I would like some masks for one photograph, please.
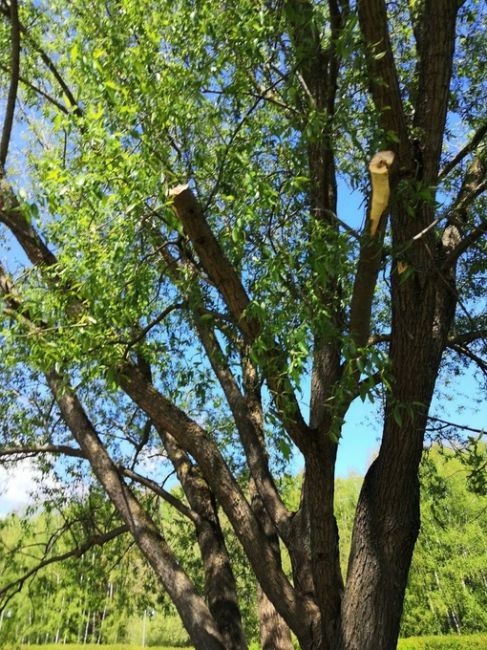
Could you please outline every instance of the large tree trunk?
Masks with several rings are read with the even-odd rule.
[[[442,354],[455,311],[456,297],[453,276],[438,278],[431,270],[439,261],[430,259],[428,252],[436,248],[432,239],[427,247],[417,246],[410,251],[410,263],[416,271],[408,277],[402,279],[400,271],[394,268],[392,276],[393,302],[393,324],[390,354],[392,365],[393,391],[387,398],[383,438],[379,454],[366,475],[356,511],[346,590],[342,610],[343,650],[390,650],[396,647],[409,568],[420,525],[418,469],[421,459],[427,417]]]

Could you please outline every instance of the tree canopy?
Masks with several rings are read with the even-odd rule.
[[[104,2],[1,0],[0,68],[6,95],[0,150],[0,218],[4,248],[0,272],[2,318],[1,459],[35,457],[52,477],[50,489],[74,496],[92,479],[106,494],[103,523],[94,525],[81,544],[94,545],[129,534],[174,604],[197,650],[242,650],[248,646],[241,622],[241,602],[221,515],[227,519],[258,582],[261,647],[290,650],[292,631],[305,650],[391,650],[397,641],[407,577],[419,528],[419,467],[428,426],[441,438],[446,422],[428,419],[439,372],[457,373],[470,363],[485,383],[486,318],[484,309],[486,148],[485,85],[482,68],[485,10],[477,0],[413,0],[403,4],[378,0],[239,0],[234,2],[110,0]],[[367,472],[356,509],[346,575],[343,571],[334,505],[335,461],[344,420],[353,400],[370,398],[380,404],[380,452]],[[192,526],[204,569],[203,585],[179,562],[155,505],[157,497],[176,509]],[[278,478],[294,452],[304,459],[304,481],[298,504],[286,504]],[[179,498],[165,488],[164,477],[173,470],[183,490]],[[365,209],[348,207],[342,198],[352,190],[363,196]],[[281,551],[290,556],[290,573],[283,569]],[[473,452],[468,462],[485,462]]]

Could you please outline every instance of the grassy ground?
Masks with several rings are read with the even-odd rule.
[[[86,645],[74,643],[65,643],[67,645],[50,643],[46,645],[27,645],[17,646],[22,650],[141,650],[142,646],[138,645],[125,645],[118,643],[111,645],[98,645],[95,643],[87,643]],[[150,646],[150,650],[181,650],[181,647],[168,646]],[[14,645],[12,650],[16,650]]]
[[[458,636],[454,635],[438,637],[431,636],[423,637],[413,637],[399,640],[398,650],[487,650],[487,634],[476,634],[474,635]]]
[[[461,636],[425,637],[413,637],[406,639],[400,639],[397,650],[487,650],[487,634],[478,634],[476,635]],[[141,645],[132,645],[116,644],[112,645],[80,644],[72,644],[60,645],[49,644],[47,645],[40,645],[6,646],[4,650],[141,650]],[[178,648],[171,646],[151,646],[149,650],[181,650],[180,645]]]

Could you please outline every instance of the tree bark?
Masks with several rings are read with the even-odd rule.
[[[258,582],[257,583],[257,600],[261,646],[262,650],[293,650],[293,647],[289,627],[277,611],[273,603],[271,602]],[[279,539],[268,513],[265,508],[262,498],[259,493],[255,482],[251,479],[250,486],[250,490],[252,501],[252,507],[260,521],[265,533],[268,543],[272,549],[277,562],[281,564],[281,557],[279,543]]]
[[[197,513],[198,519],[195,528],[205,574],[205,592],[209,608],[217,625],[227,650],[243,650],[247,648],[237,596],[235,579],[216,508],[216,503],[208,485],[198,468],[193,465],[185,451],[179,446],[170,434],[162,430],[159,434],[170,459],[174,466],[184,492],[193,511]]]
[[[366,475],[356,511],[346,588],[342,611],[343,650],[389,650],[396,647],[408,572],[420,524],[418,471],[422,453],[426,421],[442,354],[454,316],[456,297],[453,283],[431,274],[429,264],[436,265],[428,257],[428,248],[419,245],[410,258],[414,260],[415,274],[403,280],[395,269],[392,274],[393,316],[390,356],[392,365],[393,389],[386,402],[384,432],[379,454]]]
[[[75,395],[65,384],[62,377],[54,372],[50,372],[47,377],[49,385],[55,397],[65,421],[89,461],[96,476],[104,488],[119,514],[128,527],[142,553],[146,558],[163,584],[175,605],[194,645],[197,650],[227,650],[212,616],[203,600],[196,592],[193,585],[175,559],[166,541],[149,516],[142,508],[135,497],[124,483]]]

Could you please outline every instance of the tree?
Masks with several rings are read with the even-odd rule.
[[[428,633],[471,633],[485,629],[485,575],[483,559],[485,552],[485,520],[483,516],[486,505],[485,491],[478,492],[470,482],[465,483],[465,469],[449,448],[440,453],[439,448],[433,448],[423,461],[420,473],[422,488],[422,525],[409,578],[401,631],[406,636]],[[486,450],[484,445],[480,450],[485,463]]]
[[[0,218],[13,251],[0,270],[4,320],[2,359],[3,458],[41,455],[64,478],[56,457],[87,463],[127,530],[174,603],[196,649],[245,649],[236,584],[219,514],[227,516],[259,584],[262,647],[289,649],[291,629],[304,649],[382,650],[396,647],[408,570],[419,528],[419,467],[430,405],[441,364],[454,354],[473,362],[485,376],[485,318],[478,314],[485,226],[485,120],[482,116],[482,11],[477,1],[423,0],[400,4],[381,1],[242,0],[217,7],[211,2],[108,0],[104,3],[1,2],[4,85],[8,90],[0,150],[2,172]],[[357,506],[346,581],[340,569],[339,536],[334,514],[334,466],[343,421],[354,398],[383,400],[381,450],[366,475]],[[204,568],[204,597],[178,561],[160,523],[141,497],[141,486],[168,501],[193,524]],[[300,505],[291,513],[282,498],[270,463],[285,462],[293,446],[303,455],[305,475]],[[338,211],[338,196],[346,183],[363,193],[368,208],[360,233]],[[144,472],[158,469],[171,462],[185,495],[180,501]],[[7,169],[7,155],[16,145],[14,126],[31,139]],[[292,580],[281,569],[281,544],[291,558]],[[148,465],[148,450],[166,457]],[[309,416],[303,410],[310,375]]]

